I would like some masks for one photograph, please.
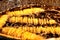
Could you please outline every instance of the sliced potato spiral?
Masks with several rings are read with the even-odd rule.
[[[41,25],[46,24],[56,24],[57,22],[55,20],[51,19],[50,20],[46,19],[34,18],[30,17],[32,18],[24,17],[11,17],[9,20],[10,23],[17,23],[17,22],[21,23],[32,24],[36,25],[39,24]]]
[[[39,35],[34,34],[27,31],[22,30],[21,28],[16,28],[18,29],[11,27],[6,27],[2,29],[2,33],[13,36],[14,37],[20,38],[26,40],[26,39],[30,40],[28,39],[33,40],[40,40],[38,39],[43,40],[44,40],[44,38],[39,36]]]
[[[12,16],[16,16],[27,15],[32,15],[34,13],[46,11],[44,9],[40,8],[29,8],[27,9],[17,11],[7,12],[6,13],[7,15]]]
[[[10,35],[11,34],[16,35],[17,33],[17,36],[19,31],[20,34],[20,30],[22,32],[27,31],[33,33],[39,33],[40,35],[41,32],[46,34],[50,33],[55,34],[55,33],[59,35],[60,35],[60,31],[59,33],[60,29],[60,27],[41,27],[43,26],[35,27],[30,27],[27,26],[23,27],[19,27],[18,29],[11,27],[6,27],[2,29],[2,32],[7,34]],[[15,32],[13,32],[14,30]],[[6,31],[5,32],[5,30],[6,30]],[[14,33],[16,34],[13,34]],[[16,30],[17,30],[17,31],[16,31]]]

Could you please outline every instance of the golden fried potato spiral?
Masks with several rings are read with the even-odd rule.
[[[40,8],[29,8],[27,9],[17,11],[7,12],[5,13],[8,14],[10,16],[16,16],[27,15],[32,15],[34,13],[46,11],[44,9]]]
[[[26,26],[24,27],[19,27],[18,29],[9,27],[6,27],[2,29],[2,32],[8,34],[8,35],[12,34],[15,35],[16,37],[16,33],[19,37],[19,35],[18,34],[25,31],[27,31],[33,33],[39,33],[40,35],[41,32],[46,34],[50,33],[55,34],[55,33],[59,35],[60,35],[60,27],[59,26],[57,27],[41,27],[43,26],[35,27],[30,27]],[[5,30],[6,30],[6,31],[5,32]],[[14,31],[14,32],[13,33],[13,31]],[[20,32],[20,31],[21,31],[22,32]],[[11,33],[10,34],[10,32],[11,32]],[[18,33],[18,32],[19,32],[20,33]],[[14,34],[14,33],[15,33],[15,34]]]
[[[19,38],[23,39],[27,39],[30,40],[28,39],[33,40],[40,40],[38,39],[43,40],[44,40],[44,38],[38,35],[31,33],[27,31],[22,30],[21,27],[17,28],[9,27],[5,27],[2,29],[2,33],[6,34],[7,35],[8,35]]]
[[[51,19],[50,20],[46,19],[34,18],[30,17],[32,18],[24,17],[11,17],[10,19],[9,17],[9,22],[12,23],[17,23],[17,22],[21,23],[32,24],[36,25],[39,24],[41,25],[46,24],[56,24],[57,22],[55,20]]]
[[[52,27],[54,26],[48,27],[49,26],[45,27],[40,26],[34,27],[30,27],[27,26],[23,27],[19,27],[23,29],[21,30],[27,31],[33,33],[39,33],[40,35],[41,32],[46,34],[50,33],[55,34],[55,33],[60,35],[60,31],[59,33],[60,29],[59,25],[58,27]]]

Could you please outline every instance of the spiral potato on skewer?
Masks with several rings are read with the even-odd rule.
[[[36,25],[39,24],[41,25],[46,24],[56,24],[57,22],[55,20],[51,19],[50,20],[46,19],[34,18],[30,17],[32,18],[24,17],[11,17],[10,19],[9,17],[9,22],[12,23],[17,23],[17,22],[21,23],[32,24]]]
[[[55,33],[59,35],[60,35],[60,31],[59,33],[60,29],[59,25],[58,27],[41,27],[43,26],[35,27],[29,27],[25,26],[27,27],[20,27],[16,29],[17,28],[10,27],[6,27],[2,29],[2,33],[4,33],[12,36],[21,37],[18,35],[22,34],[22,33],[27,31],[28,32],[34,33],[37,34],[35,33],[41,34],[41,32],[46,34],[50,33],[55,34]],[[20,33],[20,31],[21,31],[21,32]]]
[[[41,12],[46,11],[44,9],[40,8],[30,8],[26,9],[17,11],[7,12],[6,13],[7,15],[12,16],[18,16],[27,15],[31,15],[38,12]]]
[[[4,15],[2,14],[3,16],[1,16],[1,18],[0,18],[1,20],[0,20],[0,26],[4,28],[1,28],[1,34],[0,35],[3,34],[7,35],[6,38],[7,36],[13,36],[9,38],[12,38],[12,37],[19,38],[23,40],[44,40],[44,38],[40,36],[45,36],[46,39],[46,36],[48,37],[48,36],[50,36],[50,33],[55,36],[55,34],[59,36],[60,35],[60,26],[58,24],[57,19],[60,18],[60,16],[59,16],[59,12],[56,12],[54,11],[55,9],[54,10],[48,8],[45,10],[45,8],[44,9],[36,7],[33,8],[33,7],[25,9],[23,7],[21,10],[17,8],[19,10],[13,9],[12,10],[8,10],[5,12],[6,13],[6,15]],[[8,24],[4,25],[5,23],[8,23]],[[53,14],[55,14],[53,15]],[[6,21],[8,21],[6,22]],[[55,24],[57,24],[55,25]],[[53,26],[55,26],[53,27]],[[47,35],[45,36],[45,35]],[[52,11],[51,10],[52,10]],[[9,18],[10,17],[10,18]],[[9,18],[9,19],[8,18]],[[59,20],[58,20],[59,21]],[[4,25],[4,26],[3,26]],[[18,26],[17,26],[18,25]]]
[[[39,35],[34,34],[27,31],[22,30],[21,28],[16,28],[18,29],[11,27],[6,27],[2,29],[2,33],[6,33],[5,34],[13,36],[19,38],[26,40],[26,39],[35,40],[44,40],[44,38],[39,36]]]

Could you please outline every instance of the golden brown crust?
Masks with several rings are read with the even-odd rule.
[[[52,34],[55,34],[55,33],[57,34],[60,35],[60,32],[59,31],[60,31],[60,27],[58,26],[57,27],[52,27],[52,26],[51,27],[42,27],[42,26],[39,26],[39,27],[28,27],[27,25],[26,27],[19,27],[18,29],[12,27],[6,27],[2,29],[2,33],[14,36],[14,35],[17,36],[18,34],[20,35],[19,33],[24,32],[24,31],[27,31],[32,33],[37,33],[40,34],[41,32],[45,34],[52,33]],[[5,30],[6,30],[6,31]],[[15,31],[14,31],[15,30]],[[15,34],[14,34],[15,33]],[[16,34],[17,34],[17,35]]]
[[[28,15],[32,15],[40,12],[44,12],[45,10],[41,8],[36,8],[38,7],[34,8],[30,8],[22,10],[14,11],[10,12],[6,12],[7,15],[12,16],[17,16]]]
[[[36,39],[37,40],[42,39],[40,40],[44,40],[44,38],[40,36],[33,33],[31,33],[20,28],[19,28],[15,30],[15,28],[11,27],[5,27],[4,29],[3,27],[2,33],[3,33],[2,35],[1,33],[1,36],[6,36],[8,37],[12,36],[14,39],[14,36],[17,40],[17,38],[21,38],[22,40],[25,39],[30,39],[35,40]],[[10,36],[7,36],[8,34]],[[6,34],[4,35],[3,35],[3,34]],[[7,30],[8,30],[8,31],[7,32]],[[16,31],[13,31],[14,30]]]
[[[0,18],[0,29],[4,26],[9,17],[8,15],[2,15]]]
[[[0,18],[0,29],[2,29],[3,25],[5,24],[8,18],[8,16],[21,16],[21,15],[32,15],[33,13],[36,14],[38,12],[46,11],[43,9],[40,10],[40,8],[38,8],[36,9],[36,8],[32,8],[31,10],[30,9],[24,9],[24,8],[27,8],[27,7],[42,7],[45,8],[46,10],[49,10],[55,8],[56,9],[56,7],[53,6],[58,6],[59,7],[60,1],[59,0],[52,0],[51,2],[50,0],[3,0],[3,1],[0,1],[0,13],[4,14],[2,12],[8,11],[9,10],[9,12],[6,12],[7,15],[3,16]],[[37,36],[37,35],[30,33],[30,32],[36,33],[36,30],[37,30],[37,33],[40,33],[42,31],[46,33],[50,33],[51,32],[52,34],[55,34],[56,33],[60,35],[60,32],[59,32],[60,30],[59,31],[60,27],[57,27],[55,26],[56,28],[53,27],[49,27],[47,26],[47,28],[42,28],[40,27],[39,28],[37,27],[37,29],[35,27],[30,27],[30,30],[29,27],[23,28],[24,30],[26,30],[26,31],[30,31],[30,32],[25,32],[23,33],[22,37],[24,37],[24,38],[26,37],[26,38],[30,39],[28,36],[33,35],[33,36],[30,37],[35,39],[34,40],[39,40],[40,39],[40,36]],[[13,19],[13,21],[12,20],[10,22],[15,22],[16,23],[16,22],[21,22],[22,23],[23,22],[23,23],[27,23],[28,24],[28,23],[31,23],[32,24],[33,23],[33,24],[38,24],[38,23],[40,24],[43,25],[43,24],[49,23],[49,24],[54,24],[54,23],[57,23],[55,22],[56,20],[60,21],[59,19],[60,19],[60,17],[58,17],[60,15],[55,16],[53,15],[56,20],[50,20],[49,21],[48,20],[47,21],[44,19],[41,20],[41,19],[39,19],[38,20],[34,18],[33,20],[29,18],[24,18],[24,19],[23,18],[20,18],[18,17],[18,18],[16,18],[17,20],[14,20],[15,18],[14,17],[12,18]],[[20,30],[21,28],[19,28],[17,29],[17,28],[5,28],[5,29],[3,28],[3,33],[5,33],[6,35],[3,34],[0,34],[1,35],[5,36],[5,37],[9,37],[11,35],[11,36],[17,36],[17,37],[20,37],[20,35],[19,34],[21,34],[21,32],[20,31],[22,31],[22,30]],[[22,10],[19,10],[19,11],[14,11],[14,10],[17,10],[17,9],[24,9],[23,11]],[[23,21],[19,21],[19,19],[23,19]],[[13,12],[10,12],[12,8],[13,9]],[[16,37],[10,37],[10,38],[15,38],[16,39]],[[29,35],[27,36],[27,34]],[[2,5],[2,4],[4,4]],[[55,5],[55,4],[57,4]],[[51,5],[49,6],[49,5]],[[17,8],[15,9],[15,8]],[[32,11],[34,11],[32,12]],[[17,14],[17,13],[19,13]],[[5,31],[5,30],[7,30]],[[18,33],[18,32],[20,32]],[[36,37],[38,37],[36,38]],[[33,9],[33,10],[32,9]],[[20,13],[19,12],[20,12]],[[8,16],[7,15],[8,15]],[[57,19],[56,18],[57,18]],[[58,22],[59,23],[59,22]],[[15,32],[16,31],[16,32]],[[26,34],[26,35],[25,35]],[[7,36],[8,35],[8,36]],[[25,35],[25,36],[24,35]],[[34,37],[35,36],[35,37]],[[19,39],[19,38],[18,38]],[[36,38],[36,39],[35,38]],[[38,39],[37,39],[38,38]]]
[[[14,17],[9,18],[9,22],[12,23],[21,23],[32,24],[37,25],[37,24],[41,25],[46,24],[57,24],[57,23],[54,19],[50,19],[50,20],[45,18],[45,19],[36,18],[32,18],[31,16],[31,18],[27,17],[16,17],[12,16]]]

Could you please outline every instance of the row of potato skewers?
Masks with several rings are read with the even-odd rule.
[[[0,17],[0,29],[2,29],[3,26],[6,22],[11,16],[21,16],[21,15],[29,15],[33,13],[39,12],[42,11],[43,9],[40,8],[31,8],[31,9],[25,9],[22,11],[21,9],[20,11],[8,12],[5,15],[3,15]],[[20,39],[25,40],[25,39],[39,40],[40,39],[40,40],[43,40],[43,37],[40,37],[39,35],[33,34],[34,33],[26,32],[27,31],[21,30],[20,28],[17,29],[13,27],[13,29],[14,31],[12,32],[11,33],[13,33],[12,36],[14,37],[14,36],[17,36],[18,38],[23,37]],[[7,32],[7,30],[8,28],[5,29],[3,28],[2,33],[4,33],[5,34],[5,32]],[[10,27],[9,27],[9,33],[8,34],[6,33],[7,35],[10,34],[10,31],[11,31]],[[19,31],[19,34],[14,34],[17,33]],[[14,29],[16,29],[15,31]],[[13,32],[15,32],[15,33],[13,33]],[[20,35],[21,33],[22,35]],[[3,31],[5,31],[3,32]],[[28,36],[30,36],[28,37]],[[35,10],[36,9],[36,10]],[[16,32],[15,32],[16,31]],[[33,38],[32,38],[33,37]]]
[[[1,29],[6,22],[11,16],[17,16],[21,15],[19,16],[24,15],[30,14],[29,15],[32,13],[40,12],[44,11],[44,9],[38,8],[30,8],[26,9],[17,11],[7,12],[5,13],[7,14],[2,15],[0,18],[0,27]]]
[[[37,25],[35,24],[42,24],[40,25],[47,24],[53,24],[57,23],[55,20],[51,19],[50,20],[46,19],[34,18],[30,17],[32,18],[24,17],[20,17],[22,15],[30,15],[34,14],[45,11],[44,9],[38,8],[31,8],[27,9],[15,11],[9,12],[11,11],[6,12],[6,14],[1,16],[0,19],[0,29],[2,29],[2,33],[8,35],[15,37],[20,38],[23,40],[27,39],[38,40],[44,40],[46,39],[40,36],[35,34],[35,33],[39,33],[40,34],[42,32],[46,34],[51,32],[52,34],[56,34],[55,33],[59,35],[60,35],[60,31],[59,33],[60,29],[60,27],[56,26],[58,27],[52,27],[54,26],[50,27],[47,27],[43,28],[42,26],[38,27],[17,27],[19,28],[11,27],[4,27],[3,29],[3,25],[7,24],[6,23],[6,21],[8,21],[12,23],[16,23],[17,22],[22,23],[33,24]],[[17,16],[19,17],[15,17],[16,16]],[[12,18],[12,16],[13,16],[13,17]]]

